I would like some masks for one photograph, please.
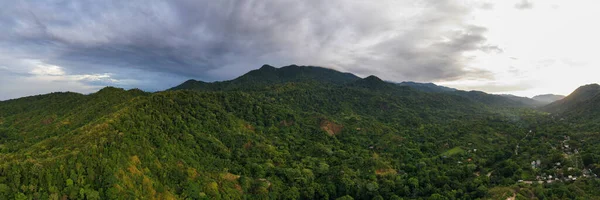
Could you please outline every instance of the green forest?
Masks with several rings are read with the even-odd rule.
[[[191,80],[169,90],[151,93],[135,89],[129,90],[107,87],[93,94],[55,93],[0,101],[0,199],[312,199],[522,199],[600,199],[600,144],[600,88],[595,85],[584,86],[565,99],[546,106],[538,106],[497,95],[440,88],[405,85],[386,82],[374,76],[364,78],[319,67],[292,66],[276,68],[265,65],[234,80],[210,83]]]

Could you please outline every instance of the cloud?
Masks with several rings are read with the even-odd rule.
[[[113,86],[127,88],[142,88],[146,90],[154,91],[164,89],[165,85],[170,87],[180,83],[180,79],[174,77],[169,74],[153,73],[147,73],[143,71],[135,70],[120,70],[120,74],[102,73],[83,73],[79,74],[67,73],[63,67],[48,64],[38,60],[23,60],[25,61],[12,63],[12,67],[0,66],[0,100],[10,99],[19,97],[61,91],[69,91],[87,94],[106,86]],[[158,88],[157,85],[163,85]]]
[[[491,10],[493,9],[495,5],[489,2],[486,2],[479,4],[479,8],[485,10]]]
[[[85,0],[56,2],[48,0],[44,1],[8,1],[0,12],[0,27],[7,32],[0,37],[0,65],[36,78],[43,75],[64,77],[90,87],[105,84],[115,84],[125,87],[140,87],[151,90],[164,89],[188,78],[195,78],[210,81],[234,78],[265,63],[279,66],[291,64],[318,65],[367,76],[373,74],[389,80],[444,81],[472,77],[492,78],[489,72],[469,66],[470,58],[464,55],[469,52],[502,53],[502,48],[488,43],[485,34],[487,29],[466,23],[473,8],[482,7],[491,8],[491,5],[468,4],[451,1],[426,0],[411,2],[384,0],[376,2],[332,0],[328,1],[315,0],[301,1],[283,0],[279,1],[235,0],[216,1],[204,0],[162,1],[158,0],[102,1]],[[41,68],[21,69],[26,60],[36,60],[45,65]],[[96,80],[89,78],[75,79],[93,74]],[[154,80],[161,78],[168,79],[164,81]]]
[[[53,65],[48,65],[40,63],[38,63],[35,67],[30,73],[35,75],[39,75],[58,76],[65,75],[65,72],[60,67]]]
[[[492,93],[501,94],[506,94],[507,92],[511,92],[526,91],[532,87],[532,83],[528,81],[521,80],[513,81],[501,81],[495,80],[481,81],[461,80],[463,81],[444,82],[440,82],[436,84],[443,85],[449,87],[458,88],[462,90],[471,91],[471,90],[480,91],[484,91]]]
[[[532,9],[533,7],[533,3],[531,1],[527,0],[521,0],[520,2],[514,5],[515,8],[521,10]]]
[[[483,35],[487,30],[486,28],[477,26],[464,26],[461,30],[445,33],[446,37],[440,40],[436,36],[439,32],[429,33],[427,26],[420,30],[415,30],[412,37],[399,36],[391,40],[383,41],[379,44],[373,47],[372,52],[377,52],[377,55],[369,55],[360,60],[361,66],[382,66],[378,68],[365,68],[364,73],[376,74],[384,72],[383,77],[388,79],[397,80],[436,81],[447,81],[473,77],[490,79],[492,76],[489,72],[467,67],[470,57],[465,57],[463,53],[474,51],[493,52],[501,52],[502,50],[496,46],[485,44],[486,39]],[[416,35],[422,38],[427,38],[423,41],[415,40]]]

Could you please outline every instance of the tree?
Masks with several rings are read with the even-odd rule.
[[[354,198],[348,195],[343,196],[335,199],[338,200],[354,200]]]
[[[445,200],[449,199],[439,194],[435,193],[436,194],[432,194],[429,199],[432,200]]]

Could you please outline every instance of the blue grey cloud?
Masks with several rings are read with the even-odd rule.
[[[465,19],[472,9],[459,2],[428,0],[406,2],[392,1],[365,2],[337,0],[329,1],[314,0],[302,1],[283,0],[279,1],[237,0],[181,0],[169,1],[151,0],[107,1],[85,0],[44,0],[40,1],[5,1],[0,12],[0,28],[6,32],[0,35],[0,65],[6,68],[0,75],[14,77],[17,72],[29,76],[36,76],[27,73],[39,65],[56,66],[64,72],[65,80],[86,88],[78,91],[91,91],[101,85],[115,85],[128,88],[137,87],[148,90],[158,90],[167,88],[189,78],[211,81],[234,78],[265,63],[279,66],[291,64],[318,65],[365,75],[375,74],[385,79],[398,81],[405,80],[428,81],[453,80],[471,76],[490,76],[486,71],[467,70],[467,60],[461,54],[468,51],[501,52],[501,48],[486,43],[485,28],[466,24]],[[19,88],[19,81],[6,83]],[[96,77],[88,79],[81,77]]]

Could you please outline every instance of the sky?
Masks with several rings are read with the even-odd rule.
[[[284,66],[291,64],[321,66],[362,76],[375,75],[385,80],[396,82],[408,81],[429,82],[465,90],[477,90],[498,94],[512,94],[531,97],[535,95],[552,93],[566,95],[581,85],[600,82],[600,61],[596,57],[600,41],[600,28],[597,24],[600,14],[597,10],[600,2],[592,0],[510,0],[496,1],[474,0],[389,0],[367,1],[343,0],[279,0],[273,1],[251,0],[127,0],[26,0],[22,1],[0,0],[0,100],[59,91],[91,93],[108,86],[156,91],[167,89],[189,79],[208,81],[230,80],[265,64]]]

